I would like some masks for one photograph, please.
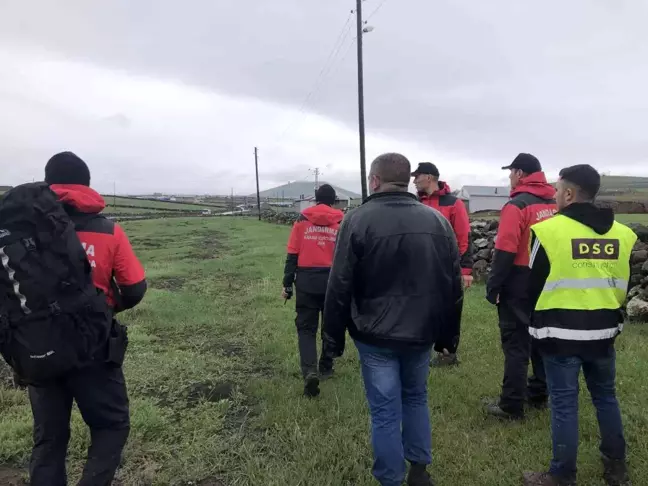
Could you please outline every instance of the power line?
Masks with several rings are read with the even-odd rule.
[[[277,145],[285,136],[288,132],[297,122],[301,120],[301,115],[304,113],[309,102],[322,86],[322,82],[329,74],[334,64],[336,59],[348,37],[352,27],[350,23],[353,16],[353,11],[351,11],[348,16],[341,31],[337,38],[335,43],[316,79],[313,86],[306,96],[301,105],[296,119],[287,126],[278,138],[273,145]]]
[[[387,0],[382,0],[381,2],[375,10],[365,19],[365,23],[369,21],[373,16],[377,14],[384,5],[385,4]]]

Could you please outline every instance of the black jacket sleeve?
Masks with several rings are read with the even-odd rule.
[[[284,271],[283,286],[285,288],[289,288],[293,286],[295,279],[295,275],[297,270],[298,262],[298,254],[288,253],[286,259]]]
[[[531,270],[529,278],[528,289],[528,294],[532,310],[534,309],[543,290],[550,272],[550,263],[546,251],[531,229],[531,249],[529,265]]]
[[[515,260],[516,254],[506,251],[496,249],[493,256],[492,268],[488,279],[486,288],[487,292],[486,299],[492,304],[497,304],[497,298],[500,294],[513,266]]]
[[[354,238],[350,221],[347,217],[341,224],[337,238],[335,251],[327,288],[324,312],[323,340],[327,355],[338,357],[342,355],[344,351],[346,329],[352,324],[351,307],[354,289],[354,274],[358,260],[356,251],[354,247]]]
[[[468,240],[468,249],[465,253],[461,255],[460,264],[463,273],[469,270],[472,274],[472,270],[474,262],[474,248],[472,240],[472,235],[469,235]]]
[[[522,241],[524,220],[523,214],[520,208],[511,201],[502,209],[493,258],[492,269],[487,282],[487,299],[491,304],[496,304],[498,295],[500,295],[504,286],[508,279],[514,264],[515,258],[521,246],[529,243]]]
[[[462,279],[462,266],[459,253],[459,249],[454,238],[450,237],[448,240],[450,268],[447,270],[450,272],[452,285],[451,290],[451,297],[448,302],[447,319],[440,330],[440,335],[434,347],[435,351],[440,352],[446,350],[450,353],[456,353],[459,344],[464,294]]]
[[[133,285],[123,285],[119,286],[113,278],[111,284],[115,301],[115,305],[114,312],[121,312],[133,308],[139,304],[144,297],[147,290],[147,281],[143,280]]]

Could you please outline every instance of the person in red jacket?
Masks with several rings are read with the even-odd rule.
[[[463,201],[452,194],[449,185],[445,182],[439,180],[440,172],[434,164],[427,162],[419,163],[418,167],[412,174],[420,202],[427,206],[438,210],[450,223],[456,236],[461,258],[461,268],[464,287],[469,289],[473,282],[472,270],[473,260],[470,236],[471,231],[468,213]],[[431,366],[450,366],[459,364],[455,353],[442,352],[438,354],[431,362]]]
[[[129,404],[125,380],[120,361],[125,351],[125,340],[117,344],[120,350],[107,345],[105,357],[97,357],[94,364],[74,371],[55,381],[37,386],[29,386],[29,394],[34,420],[34,442],[30,467],[30,485],[35,486],[67,485],[65,462],[70,434],[70,416],[74,400],[90,430],[92,440],[80,486],[107,486],[111,484],[121,459],[121,455],[130,431]],[[63,152],[52,157],[45,167],[45,180],[61,202],[74,224],[91,266],[95,286],[106,293],[108,302],[115,312],[134,307],[142,300],[147,288],[144,269],[135,255],[126,235],[119,226],[100,215],[105,206],[103,198],[90,187],[90,172],[85,162],[71,152]]]
[[[320,318],[323,312],[329,274],[333,259],[338,230],[344,215],[342,211],[330,207],[335,203],[336,195],[334,188],[326,183],[317,189],[315,197],[317,205],[304,210],[293,226],[287,246],[287,257],[285,265],[282,296],[286,299],[292,297],[293,283],[296,288],[296,322],[301,368],[305,384],[304,393],[307,397],[319,396],[319,380],[331,377],[333,373],[333,358],[323,352],[319,361],[319,375],[317,361],[317,346],[316,339]]]
[[[533,345],[528,330],[533,308],[528,296],[530,245],[530,226],[553,216],[557,211],[554,187],[548,183],[537,158],[530,154],[521,153],[517,156],[512,163],[502,170],[510,170],[511,199],[502,210],[491,272],[487,284],[487,300],[498,307],[499,322],[502,346],[505,358],[503,385],[499,401],[486,404],[486,412],[499,418],[520,419],[524,418],[524,404],[540,409],[547,406],[547,392],[544,368],[541,356]],[[528,379],[527,375],[530,358],[534,374]]]

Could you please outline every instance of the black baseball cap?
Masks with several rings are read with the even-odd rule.
[[[411,175],[415,177],[421,174],[431,175],[435,177],[439,177],[440,175],[438,168],[432,163],[428,162],[423,162],[419,164],[417,168]]]
[[[521,170],[527,174],[531,174],[542,171],[542,167],[538,159],[534,156],[530,154],[526,153],[520,153],[509,166],[503,167],[502,166],[502,170],[516,169]]]

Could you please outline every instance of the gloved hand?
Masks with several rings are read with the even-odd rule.
[[[282,291],[282,296],[285,300],[286,301],[291,299],[293,295],[293,288],[291,287],[284,287]]]

